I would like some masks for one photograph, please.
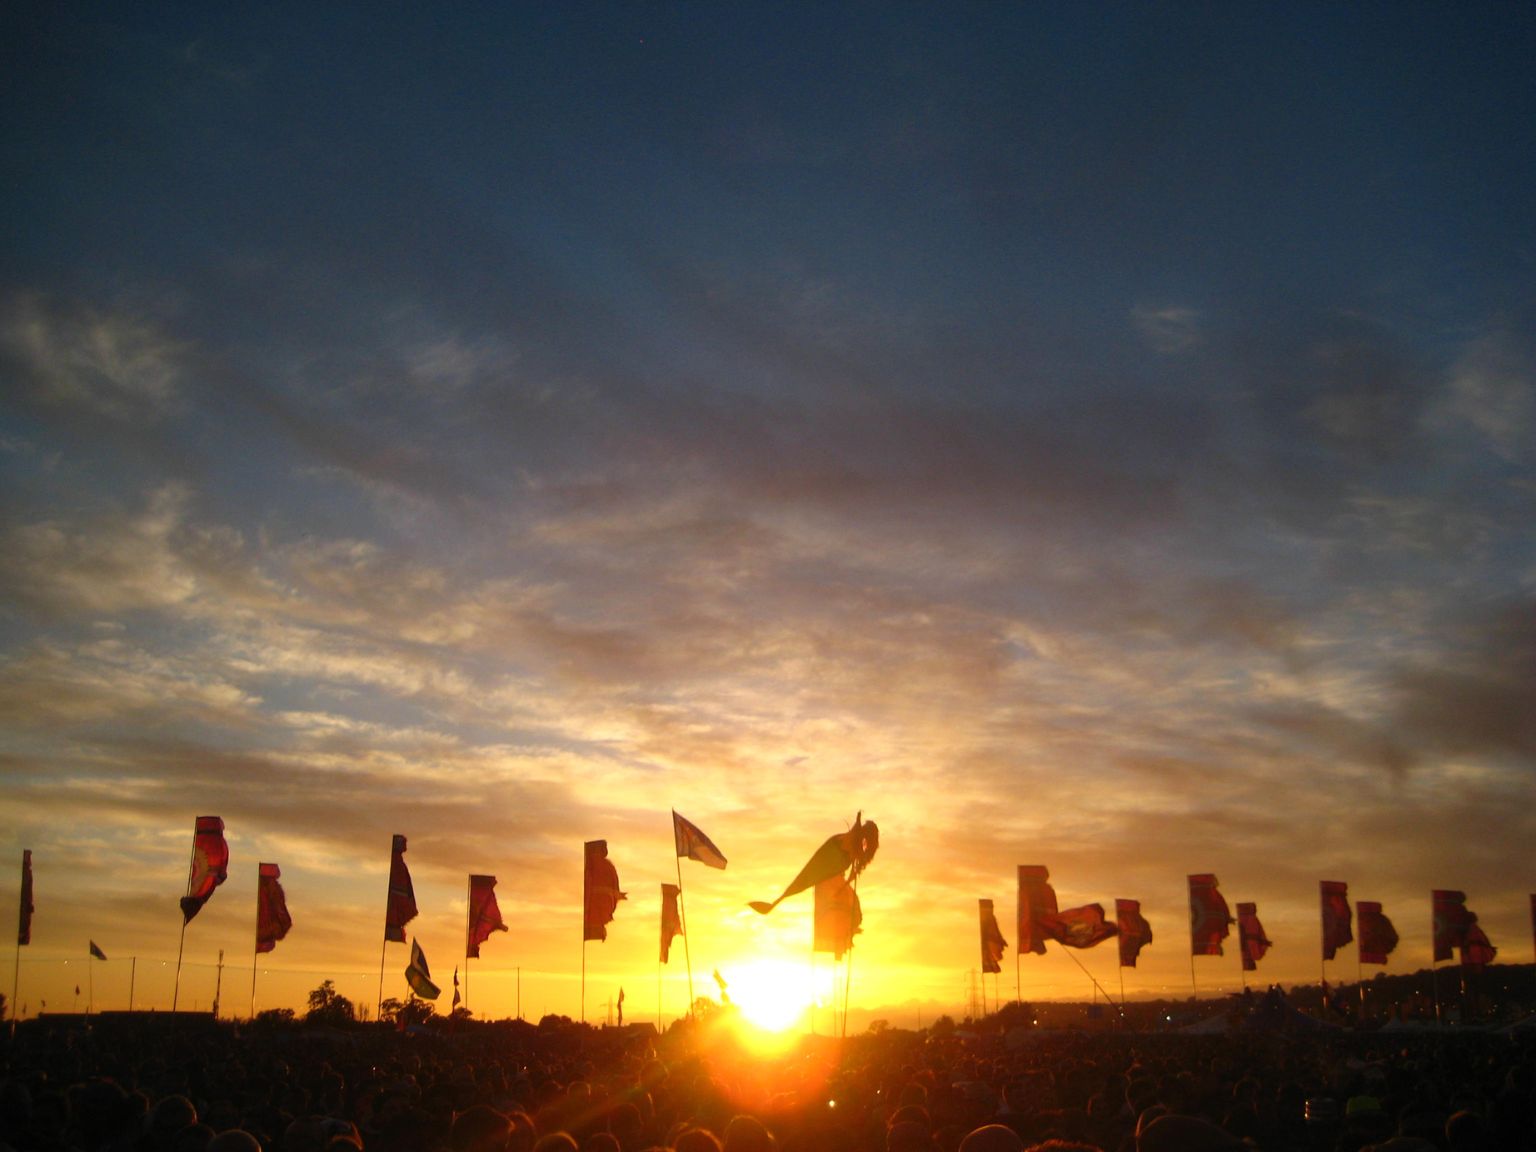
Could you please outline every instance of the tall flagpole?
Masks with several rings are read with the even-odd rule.
[[[583,934],[581,958],[581,1020],[584,1025],[586,1021],[585,1010],[586,957],[585,920],[583,920]]]
[[[254,1021],[255,1017],[255,1005],[256,993],[257,973],[259,966],[259,939],[254,949],[253,947],[253,968],[251,990],[250,1015],[250,1019]]]
[[[179,985],[184,949],[185,933],[188,921],[185,910],[183,912],[183,923],[181,927],[178,951],[178,956],[173,993],[173,1013],[177,1010],[179,999]],[[194,833],[192,849],[189,858],[187,896],[191,896],[191,879],[196,862],[196,847],[197,827],[194,821]]]
[[[130,991],[129,1006],[129,1012],[132,1013],[134,1006],[134,994],[136,982],[136,964],[137,958],[135,954],[131,959]]]
[[[88,1007],[87,1016],[93,1014],[94,996],[94,957],[88,953]]]
[[[471,919],[473,912],[473,884],[469,881],[466,909],[466,932],[465,936],[466,950],[464,966],[463,1005],[466,1011],[469,1011],[470,980],[469,945],[472,924]]]
[[[851,986],[851,967],[854,944],[852,933],[850,933],[845,963],[843,1019],[841,1033],[842,1038],[846,1038],[848,1006]],[[855,875],[852,884],[852,888],[854,895],[854,907],[857,907],[857,888],[858,876]]]
[[[688,1009],[686,1015],[691,1019],[693,1014],[694,994],[691,967],[691,953],[686,918],[685,896],[683,890],[680,863],[681,857],[674,853],[679,893],[679,918],[685,943],[685,962],[688,974],[689,998]],[[674,809],[674,837],[676,826],[676,814]]]

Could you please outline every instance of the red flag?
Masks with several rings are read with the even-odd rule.
[[[479,947],[493,931],[508,931],[508,927],[502,919],[495,893],[496,877],[488,875],[470,875],[466,957],[479,958]]]
[[[1116,899],[1116,913],[1119,941],[1119,963],[1121,967],[1135,967],[1140,949],[1154,941],[1149,923],[1141,916],[1139,900]]]
[[[1476,916],[1472,915],[1472,923],[1468,925],[1460,949],[1461,964],[1466,971],[1476,973],[1482,971],[1485,965],[1493,962],[1497,951],[1476,921]]]
[[[291,918],[287,909],[284,891],[280,883],[280,869],[276,863],[259,863],[256,928],[256,953],[273,952],[276,942],[284,938],[291,927]]]
[[[595,840],[584,843],[584,940],[606,941],[606,926],[614,917],[618,901],[626,899],[628,895],[620,890],[616,869],[607,856],[606,840]]]
[[[1083,949],[1092,947],[1117,934],[1117,924],[1107,922],[1102,904],[1097,903],[1064,910],[1043,918],[1041,925],[1049,937],[1068,947]]]
[[[1239,939],[1243,970],[1248,971],[1256,970],[1258,961],[1262,958],[1271,946],[1256,912],[1256,903],[1248,902],[1237,903]]]
[[[1320,881],[1320,893],[1322,928],[1322,956],[1325,961],[1334,959],[1338,949],[1352,942],[1352,914],[1348,900],[1346,883],[1334,881]]]
[[[1188,878],[1190,907],[1192,955],[1224,955],[1222,941],[1229,935],[1232,918],[1227,904],[1218,890],[1218,881],[1214,874],[1190,874]]]
[[[660,959],[661,963],[668,963],[671,942],[676,936],[684,934],[679,905],[680,886],[673,884],[661,883]]]
[[[989,899],[978,899],[979,913],[982,972],[993,973],[1000,973],[1003,955],[1008,943],[1002,934],[995,915],[993,901]]]
[[[28,849],[23,852],[19,911],[18,946],[30,944],[32,915],[34,911],[33,892],[32,851]]]
[[[852,946],[853,938],[861,929],[862,913],[856,890],[840,875],[834,875],[815,883],[814,894],[813,952],[831,952],[837,960]]]
[[[1358,912],[1360,937],[1358,958],[1361,963],[1386,964],[1388,955],[1394,950],[1400,939],[1390,919],[1383,913],[1379,902],[1359,901],[1356,906]]]
[[[406,939],[405,925],[418,914],[411,877],[403,855],[408,845],[405,835],[395,834],[393,838],[384,935],[384,940],[404,943]]]
[[[225,825],[218,816],[199,816],[195,821],[194,844],[187,893],[180,902],[185,925],[195,917],[216,889],[227,877],[229,851],[223,835]]]
[[[1475,922],[1475,916],[1465,908],[1466,896],[1464,892],[1453,890],[1432,890],[1433,960],[1437,962],[1451,959],[1454,951],[1463,946],[1468,928]]]
[[[675,853],[678,858],[688,858],[722,870],[727,866],[726,858],[703,831],[673,810]]]
[[[1056,893],[1048,881],[1048,869],[1044,866],[1020,865],[1018,870],[1017,923],[1019,956],[1026,952],[1045,954],[1045,940],[1052,938],[1044,925],[1046,917],[1055,915],[1058,909]]]

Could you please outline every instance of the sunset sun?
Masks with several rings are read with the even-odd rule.
[[[825,990],[812,986],[812,972],[806,965],[778,959],[755,960],[729,972],[729,995],[744,1020],[759,1029],[768,1032],[783,1032],[801,1022],[812,1003],[813,995]]]

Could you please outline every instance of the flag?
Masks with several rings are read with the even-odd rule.
[[[717,967],[712,974],[714,980],[718,987],[721,997],[722,1004],[730,1004],[730,998],[728,994],[728,985]]]
[[[284,938],[290,929],[292,922],[286,906],[285,894],[280,882],[280,869],[276,863],[259,863],[259,874],[257,894],[256,942],[255,952],[262,953],[274,951],[276,942]]]
[[[405,925],[417,915],[418,911],[411,878],[404,856],[408,842],[404,835],[396,834],[393,839],[384,935],[384,941],[405,942]]]
[[[664,964],[669,961],[670,946],[673,938],[683,933],[678,897],[680,893],[680,886],[673,884],[661,883],[660,953],[660,962]]]
[[[493,875],[469,875],[468,928],[466,950],[466,957],[478,958],[480,954],[480,944],[487,940],[492,931],[509,931],[501,916],[494,890],[497,882]]]
[[[878,829],[874,822],[864,822],[860,813],[850,831],[828,838],[778,897],[772,902],[750,902],[749,907],[761,914],[767,914],[786,898],[812,887],[823,880],[846,873],[849,881],[854,880],[871,861],[879,846]]]
[[[1222,942],[1230,933],[1230,926],[1233,922],[1228,906],[1218,890],[1218,881],[1214,874],[1190,874],[1188,878],[1190,907],[1192,955],[1224,955]]]
[[[92,939],[89,943],[89,955],[93,958],[105,961],[107,957],[98,945]]]
[[[1338,949],[1352,942],[1353,938],[1351,927],[1352,915],[1347,895],[1347,883],[1334,881],[1320,881],[1320,893],[1322,928],[1322,957],[1325,961],[1334,959]]]
[[[440,997],[440,989],[432,982],[426,958],[417,941],[412,937],[410,962],[405,970],[405,977],[414,994],[424,999],[435,1000]]]
[[[1386,964],[1388,955],[1396,948],[1399,937],[1390,919],[1382,912],[1380,902],[1359,901],[1356,906],[1359,919],[1359,934],[1358,957],[1360,963]]]
[[[1116,913],[1119,941],[1119,966],[1124,967],[1135,967],[1139,951],[1154,940],[1149,923],[1141,916],[1139,900],[1116,899]]]
[[[1256,903],[1248,902],[1241,902],[1237,904],[1238,920],[1239,942],[1243,971],[1256,971],[1258,961],[1262,958],[1271,946],[1271,942],[1267,939],[1256,911]]]
[[[201,816],[196,819],[193,850],[187,893],[180,902],[185,924],[190,922],[199,912],[218,886],[227,878],[229,851],[223,834],[225,825],[218,816]]]
[[[678,858],[688,858],[718,869],[725,869],[728,861],[710,839],[695,825],[673,810],[675,853]]]
[[[19,907],[18,946],[30,944],[32,915],[34,911],[33,892],[32,851],[28,849],[23,851],[20,898]]]
[[[1094,904],[1063,910],[1045,918],[1041,924],[1051,938],[1065,946],[1081,949],[1090,948],[1117,934],[1117,925],[1107,921],[1102,904]]]
[[[1054,889],[1048,882],[1048,869],[1044,866],[1020,865],[1018,870],[1017,918],[1018,956],[1026,952],[1045,954],[1045,941],[1050,937],[1044,928],[1044,919],[1057,913],[1057,898]]]
[[[1454,951],[1463,946],[1468,928],[1475,922],[1475,916],[1465,908],[1466,896],[1464,892],[1452,890],[1432,890],[1433,961],[1437,962],[1451,959]]]
[[[1002,956],[1009,944],[1002,934],[995,915],[993,901],[989,899],[978,899],[982,971],[986,973],[1000,973]]]
[[[814,892],[813,952],[831,952],[837,960],[852,946],[853,938],[861,929],[862,913],[856,890],[839,874],[817,882]]]
[[[453,987],[452,1008],[458,1008],[461,1002],[459,975],[459,970],[456,965],[453,975]]]
[[[1460,958],[1462,966],[1466,971],[1476,973],[1482,971],[1485,965],[1493,962],[1497,951],[1476,921],[1476,915],[1472,915],[1473,922],[1468,926],[1460,948]]]
[[[628,894],[621,892],[615,866],[607,859],[607,845],[604,839],[584,843],[584,940],[606,941],[606,926],[614,917],[618,901],[626,899]]]

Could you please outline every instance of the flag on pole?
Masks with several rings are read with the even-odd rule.
[[[1460,962],[1466,971],[1474,973],[1481,972],[1485,965],[1492,963],[1496,955],[1497,951],[1473,916],[1460,947]]]
[[[1358,958],[1360,962],[1385,965],[1388,961],[1388,956],[1398,944],[1399,938],[1392,921],[1383,913],[1379,902],[1358,901],[1357,905],[1359,934]]]
[[[620,890],[616,868],[608,858],[606,840],[595,840],[584,843],[584,917],[583,940],[606,941],[606,924],[613,921],[618,901],[627,899],[627,894]]]
[[[385,941],[406,942],[405,925],[418,914],[410,872],[404,858],[407,845],[406,836],[396,833],[393,837],[384,937]]]
[[[1533,936],[1533,946],[1536,946],[1536,894],[1530,894],[1531,916]]]
[[[1042,954],[1046,953],[1045,941],[1051,937],[1045,926],[1047,918],[1057,913],[1057,898],[1054,889],[1048,882],[1049,873],[1045,866],[1020,865],[1018,870],[1017,923],[1018,955],[1028,952]]]
[[[730,998],[728,994],[728,986],[727,982],[721,974],[718,968],[713,970],[712,976],[718,987],[721,997],[722,1004],[730,1004]]]
[[[1338,949],[1353,942],[1352,915],[1348,899],[1346,882],[1320,881],[1320,894],[1322,929],[1322,957],[1325,961],[1334,959]]]
[[[292,923],[286,904],[285,894],[280,882],[280,869],[276,863],[259,863],[259,872],[257,896],[256,941],[255,951],[260,954],[273,951],[276,943],[287,935]]]
[[[1117,924],[1107,921],[1102,904],[1094,903],[1057,912],[1054,916],[1047,917],[1043,924],[1050,937],[1064,946],[1080,949],[1090,948],[1118,934]]]
[[[453,975],[453,987],[452,1008],[457,1009],[461,1003],[459,975],[459,970],[456,965]]]
[[[1256,911],[1256,902],[1241,902],[1237,904],[1239,940],[1243,971],[1255,971],[1258,963],[1273,944],[1267,938]]]
[[[1149,923],[1141,916],[1139,900],[1116,899],[1116,915],[1119,943],[1119,966],[1135,968],[1140,949],[1153,942],[1153,936]]]
[[[422,999],[437,1000],[441,993],[439,987],[432,981],[426,958],[417,941],[412,937],[410,962],[405,970],[405,977],[413,992]]]
[[[846,880],[853,881],[871,861],[879,846],[878,829],[874,822],[864,822],[860,813],[849,831],[828,838],[778,897],[771,902],[751,901],[748,906],[760,914],[767,914],[785,899],[832,877],[846,875]]]
[[[837,960],[852,946],[853,936],[861,931],[862,913],[857,894],[852,885],[839,874],[818,882],[814,889],[813,952],[831,952]]]
[[[495,894],[496,878],[490,875],[469,875],[468,934],[466,948],[466,957],[478,958],[480,954],[480,944],[487,940],[492,931],[508,931],[508,927],[502,919]]]
[[[672,940],[683,932],[678,899],[681,890],[677,884],[661,883],[660,955],[660,962],[664,964],[669,962],[670,947]]]
[[[1222,942],[1229,934],[1233,920],[1226,902],[1218,890],[1218,882],[1215,874],[1190,874],[1188,878],[1190,907],[1192,955],[1224,955]]]
[[[1451,959],[1454,951],[1464,945],[1468,929],[1477,919],[1465,906],[1466,896],[1464,892],[1453,890],[1432,890],[1433,960],[1437,962]]]
[[[187,893],[180,902],[185,924],[190,922],[199,912],[218,886],[226,880],[229,861],[229,851],[224,836],[224,822],[218,816],[201,816],[196,818],[192,861],[190,869]]]
[[[34,911],[33,889],[32,854],[31,849],[25,849],[23,853],[19,910],[18,939],[18,946],[30,945],[32,915]]]
[[[93,939],[89,943],[89,955],[93,958],[105,961],[107,957]]]
[[[989,899],[979,899],[978,904],[982,971],[986,973],[1000,973],[1003,954],[1009,944],[1002,935],[994,910],[994,902]]]
[[[718,869],[726,869],[727,859],[702,830],[673,810],[674,831],[676,856],[680,858],[688,858]]]

